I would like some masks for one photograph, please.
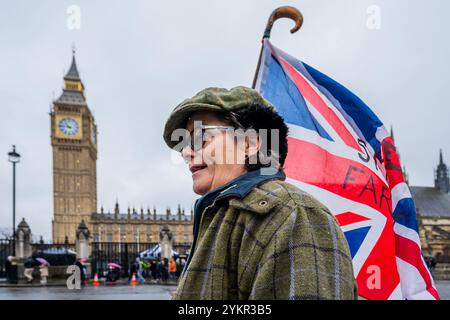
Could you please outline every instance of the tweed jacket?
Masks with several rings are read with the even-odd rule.
[[[273,299],[357,299],[356,283],[354,277],[351,257],[345,237],[335,219],[328,209],[311,196],[285,181],[279,179],[266,181],[250,190],[247,194],[231,193],[224,197],[219,197],[202,211],[198,232],[198,236],[189,264],[182,273],[173,299],[220,299],[224,300]]]

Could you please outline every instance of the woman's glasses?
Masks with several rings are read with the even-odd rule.
[[[223,130],[230,131],[228,130],[233,130],[236,128],[229,126],[221,126],[207,125],[204,125],[197,127],[190,133],[190,137],[189,144],[188,144],[192,150],[197,151],[203,148],[206,142],[210,140],[207,135],[207,131],[212,130]]]

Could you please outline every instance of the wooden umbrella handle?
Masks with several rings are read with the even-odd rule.
[[[281,18],[287,18],[291,19],[295,22],[295,26],[289,32],[293,33],[297,32],[301,27],[303,23],[303,16],[299,10],[294,7],[290,6],[283,6],[274,10],[271,14],[268,20],[264,34],[263,38],[270,38],[272,28],[275,21]]]

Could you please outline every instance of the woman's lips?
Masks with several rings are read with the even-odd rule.
[[[195,166],[190,166],[190,168],[189,168],[192,173],[193,174],[198,171],[203,169],[207,167],[206,165],[193,165]]]

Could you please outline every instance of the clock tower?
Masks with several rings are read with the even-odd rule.
[[[53,155],[53,204],[54,212],[52,224],[52,235],[54,243],[62,243],[67,238],[71,244],[75,242],[77,227],[83,219],[90,228],[90,220],[91,214],[97,211],[96,163],[97,157],[97,129],[94,118],[87,104],[84,92],[84,85],[80,78],[75,59],[75,51],[73,51],[72,63],[68,72],[64,78],[64,87],[61,96],[53,102],[53,107],[51,113],[51,143]]]

